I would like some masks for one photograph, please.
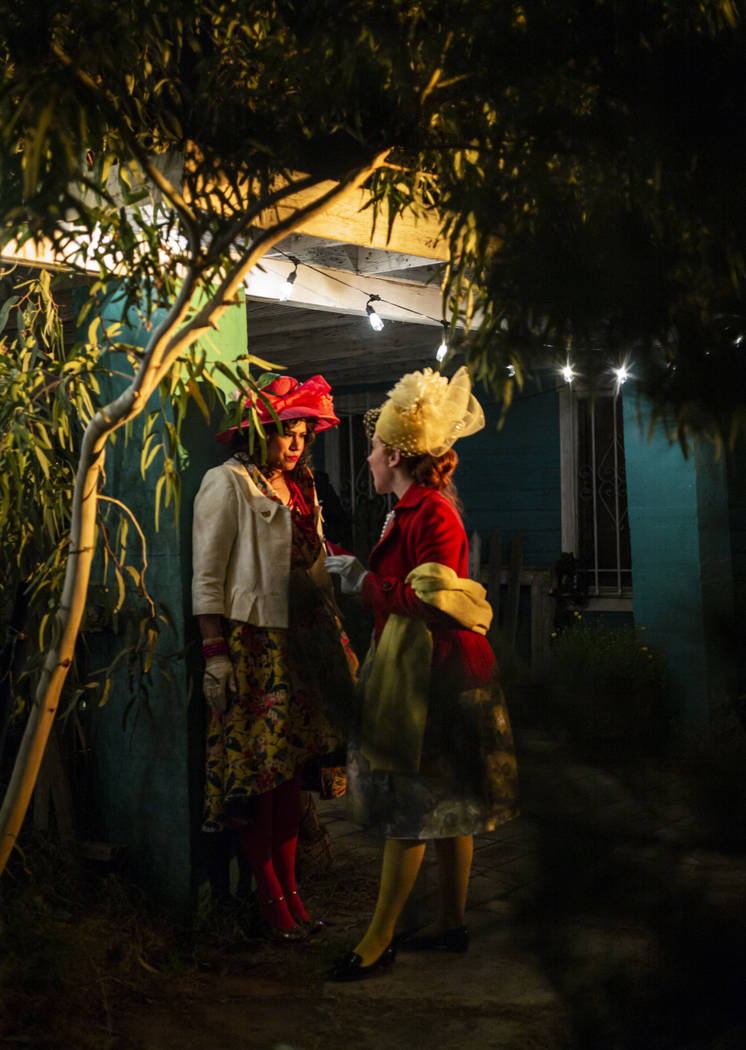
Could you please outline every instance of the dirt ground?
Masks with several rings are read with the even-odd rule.
[[[308,908],[331,919],[326,931],[307,943],[289,946],[271,944],[253,934],[251,908],[236,907],[208,916],[200,927],[190,931],[159,918],[126,882],[115,876],[82,877],[72,863],[41,851],[11,870],[2,910],[0,973],[0,1046],[62,1050],[346,1050],[378,1050],[382,1047],[525,1050],[564,1046],[563,1020],[554,1008],[538,1012],[527,1005],[464,1004],[457,996],[410,994],[407,970],[419,965],[412,955],[394,971],[355,985],[340,986],[323,980],[332,958],[353,946],[374,903],[378,870],[349,856],[316,878],[307,899]]]
[[[524,815],[494,835],[477,839],[468,917],[473,948],[463,957],[400,952],[392,969],[363,982],[341,986],[324,980],[332,959],[355,945],[374,907],[381,850],[331,811],[323,818],[332,832],[332,861],[301,880],[308,911],[328,921],[326,932],[311,941],[290,946],[270,944],[258,936],[250,902],[203,910],[199,922],[179,923],[151,904],[123,874],[86,869],[45,840],[25,839],[0,881],[0,1046],[22,1050],[412,1050],[739,1050],[746,1044],[746,854],[731,795],[718,836],[711,812],[693,812],[688,784],[661,772],[622,777],[539,750],[522,758]],[[420,903],[430,910],[426,863]]]

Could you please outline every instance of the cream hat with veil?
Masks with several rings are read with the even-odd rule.
[[[485,421],[481,406],[471,391],[471,378],[467,367],[461,367],[450,380],[429,368],[404,375],[388,393],[388,399],[381,407],[366,412],[365,423],[369,436],[377,435],[384,444],[397,449],[405,455],[429,454],[437,458],[451,448],[457,439],[471,435],[483,428]]]

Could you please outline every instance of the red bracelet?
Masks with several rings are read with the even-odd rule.
[[[229,651],[228,645],[224,638],[214,638],[202,642],[202,654],[204,659],[208,659],[215,656],[228,655]]]

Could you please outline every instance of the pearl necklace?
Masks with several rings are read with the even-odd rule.
[[[383,538],[395,516],[395,512],[393,508],[392,510],[388,512],[384,520],[378,542]]]

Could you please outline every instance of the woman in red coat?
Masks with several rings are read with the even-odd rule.
[[[516,814],[516,765],[507,713],[496,679],[494,656],[485,636],[492,616],[482,585],[468,579],[468,544],[451,478],[458,459],[451,445],[485,425],[481,408],[472,394],[469,372],[462,367],[450,381],[429,369],[403,376],[376,417],[369,463],[376,492],[395,494],[399,498],[370,557],[368,570],[350,554],[326,558],[327,570],[340,575],[343,592],[358,592],[374,614],[374,639],[361,675],[362,711],[359,738],[349,745],[348,801],[353,819],[378,829],[386,839],[378,901],[372,922],[355,950],[333,964],[332,980],[359,980],[394,961],[394,927],[417,876],[428,838],[434,840],[439,865],[440,911],[432,928],[402,942],[401,948],[466,951],[469,940],[464,915],[475,833],[491,830]]]

